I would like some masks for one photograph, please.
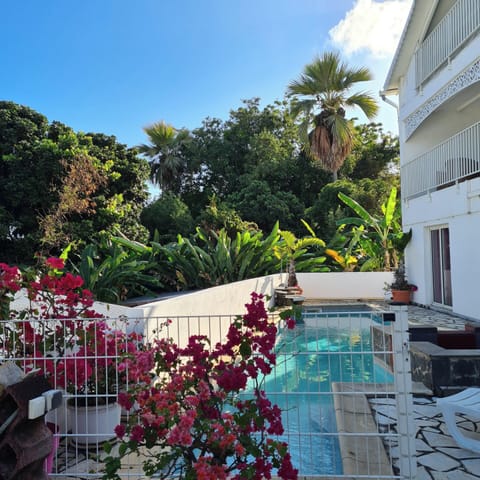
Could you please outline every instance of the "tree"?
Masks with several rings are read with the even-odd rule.
[[[374,117],[378,109],[378,105],[371,95],[364,92],[349,94],[350,90],[356,83],[373,79],[370,72],[367,68],[351,68],[342,63],[338,54],[330,52],[325,52],[322,57],[317,57],[312,63],[307,65],[299,79],[291,82],[288,88],[288,94],[293,97],[292,110],[295,116],[302,116],[300,132],[305,144],[312,155],[321,162],[325,169],[333,173],[333,181],[337,179],[338,170],[351,150],[355,133],[353,121],[346,118],[346,108],[353,107],[359,107],[369,119]]]
[[[167,191],[178,193],[180,189],[179,177],[185,168],[185,160],[182,154],[182,150],[188,142],[190,138],[190,133],[185,129],[178,130],[162,121],[149,125],[143,129],[148,137],[149,143],[139,145],[138,150],[150,158],[150,165],[151,171],[150,175],[152,182],[158,184],[163,191]]]
[[[76,133],[70,128],[58,122],[49,123],[45,117],[29,108],[10,102],[0,102],[0,250],[4,261],[12,263],[31,263],[37,251],[46,255],[56,255],[71,241],[78,245],[107,234],[119,231],[133,239],[146,240],[147,230],[139,223],[139,216],[148,195],[146,184],[148,177],[148,163],[137,155],[135,151],[117,142],[115,137],[96,133],[92,134]]]
[[[229,236],[233,237],[239,232],[257,232],[259,229],[255,223],[243,221],[239,214],[234,208],[230,207],[224,202],[219,201],[214,194],[210,200],[210,202],[198,218],[198,222],[204,230],[217,232],[224,229]]]
[[[350,155],[347,157],[341,170],[342,176],[347,176],[352,179],[361,179],[368,178],[373,180],[379,177],[398,177],[399,149],[399,141],[397,136],[394,136],[389,133],[384,133],[381,124],[377,123],[369,123],[355,126],[356,135],[354,144]]]
[[[276,255],[282,260],[285,256],[288,263],[288,274],[287,287],[293,287],[297,285],[296,273],[296,259],[307,252],[307,247],[313,246],[325,248],[325,242],[313,234],[313,235],[298,239],[292,232],[284,230],[280,230],[280,234],[282,238],[283,243],[275,248]],[[325,257],[317,258],[318,263],[324,263]],[[304,221],[304,225],[307,225]]]
[[[143,210],[141,216],[142,224],[147,227],[152,238],[157,230],[158,232],[158,240],[164,243],[176,240],[178,234],[184,235],[188,235],[194,232],[194,224],[192,216],[188,207],[179,197],[171,193],[165,193],[159,199],[148,205]]]
[[[280,221],[282,227],[291,230],[297,230],[300,228],[299,219],[302,217],[305,207],[292,192],[284,191],[271,191],[269,184],[265,181],[255,180],[243,187],[240,187],[236,193],[229,196],[227,203],[241,215],[241,218],[254,222],[264,231],[270,231],[277,220]]]

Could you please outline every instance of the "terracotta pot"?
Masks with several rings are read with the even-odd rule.
[[[411,291],[409,290],[393,290],[392,288],[391,292],[392,296],[392,301],[402,303],[408,304],[410,303],[411,295]]]

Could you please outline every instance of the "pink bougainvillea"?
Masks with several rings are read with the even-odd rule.
[[[134,405],[128,425],[118,427],[116,433],[121,443],[118,450],[122,455],[142,451],[145,459],[143,468],[146,475],[160,478],[199,479],[269,479],[275,470],[280,477],[288,480],[297,478],[297,471],[293,468],[286,444],[275,438],[283,433],[280,409],[270,401],[261,387],[263,376],[271,372],[276,360],[274,351],[277,327],[269,318],[261,295],[253,293],[245,315],[234,320],[229,329],[224,342],[212,346],[206,336],[191,336],[186,346],[181,347],[166,339],[158,340],[147,349],[126,356],[119,369],[128,370],[130,378],[139,375],[127,393],[119,397],[119,402],[128,410]],[[117,471],[121,463],[118,456],[111,455],[107,458],[105,479],[120,479]],[[156,378],[154,382],[138,368],[139,363],[146,366]],[[295,325],[287,322],[291,328]]]
[[[111,329],[98,313],[93,310],[93,294],[88,290],[83,288],[83,280],[80,276],[64,271],[65,265],[62,259],[51,257],[44,261],[37,267],[21,272],[19,268],[0,263],[0,304],[3,320],[15,320],[1,323],[0,348],[11,358],[21,358],[24,370],[40,369],[56,388],[62,388],[71,393],[111,393],[117,391],[118,376],[115,363],[119,354],[135,351],[140,340],[136,334],[127,335],[120,331]],[[27,307],[20,311],[11,310],[10,305],[15,293],[24,288],[29,303]]]

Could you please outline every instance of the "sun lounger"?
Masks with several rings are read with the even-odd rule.
[[[449,432],[460,447],[476,452],[480,452],[480,441],[467,436],[461,432],[457,425],[456,414],[459,413],[468,415],[474,418],[480,418],[480,388],[471,387],[455,395],[437,399],[437,405],[442,413]]]

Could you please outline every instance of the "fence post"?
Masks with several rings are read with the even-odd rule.
[[[415,439],[415,428],[413,416],[413,402],[409,340],[408,325],[408,309],[406,305],[396,306],[391,305],[391,309],[395,314],[395,320],[393,323],[393,344],[395,389],[396,393],[397,418],[397,430],[399,437],[399,460],[400,474],[403,479],[410,480],[415,479],[417,466]]]

